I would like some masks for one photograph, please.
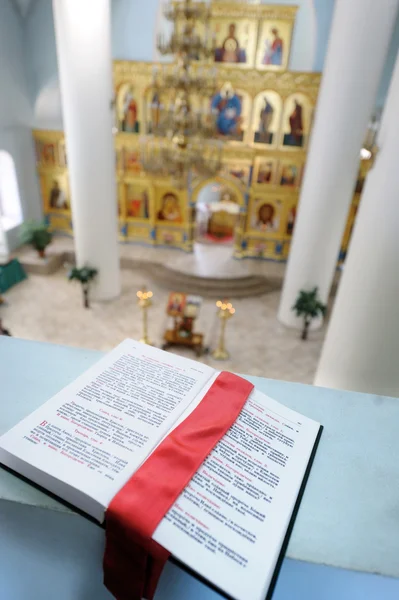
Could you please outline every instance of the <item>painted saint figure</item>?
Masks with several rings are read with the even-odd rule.
[[[273,164],[272,162],[268,162],[263,164],[259,167],[259,169],[257,177],[257,183],[259,184],[263,184],[270,183],[272,178]]]
[[[277,28],[272,28],[271,32],[273,36],[273,40],[271,44],[269,40],[266,40],[266,47],[264,55],[262,65],[268,65],[281,66],[283,62],[283,39],[279,36],[279,32]]]
[[[255,134],[255,139],[253,140],[257,143],[271,144],[273,139],[273,133],[269,131],[270,126],[273,118],[274,109],[272,105],[269,101],[265,95],[264,100],[264,104],[261,109],[260,114],[258,130]]]
[[[179,204],[178,198],[174,193],[168,192],[163,196],[162,201],[161,209],[157,212],[157,220],[165,220],[175,222],[181,222],[182,220]]]
[[[158,89],[155,89],[152,97],[150,105],[151,113],[151,121],[149,125],[149,132],[152,133],[156,130],[160,123],[161,103],[160,94]]]
[[[241,115],[242,111],[242,102],[240,97],[235,92],[230,82],[227,82],[222,88],[219,93],[214,96],[211,103],[211,110],[216,116],[216,124],[219,134],[223,136],[233,136],[236,138],[242,139],[243,135],[240,125],[242,121]]]
[[[43,147],[43,161],[46,165],[50,165],[53,166],[56,164],[55,157],[55,152],[54,145],[52,144],[44,144]]]
[[[67,204],[64,191],[60,188],[58,180],[54,180],[50,193],[49,204],[51,208],[63,209],[67,209]]]
[[[294,186],[296,184],[297,172],[297,167],[294,165],[287,165],[283,167],[281,176],[280,185]]]
[[[303,144],[303,126],[302,109],[302,105],[295,99],[294,101],[295,105],[292,113],[289,118],[290,133],[284,135],[284,145],[293,146],[297,146],[301,147]]]
[[[167,313],[172,316],[176,316],[183,313],[185,306],[186,302],[186,298],[185,294],[175,292],[171,292],[169,296],[167,308]]]
[[[233,23],[231,23],[228,28],[228,34],[224,40],[221,47],[215,49],[215,62],[236,63],[246,63],[247,59],[245,49],[240,48],[239,42],[236,36],[236,25]]]
[[[137,103],[135,99],[133,89],[129,88],[124,100],[123,113],[124,116],[122,124],[122,130],[126,132],[138,133],[139,129],[138,116],[138,110]]]
[[[148,219],[149,215],[149,199],[147,191],[145,190],[141,192],[136,192],[133,186],[131,186],[130,196],[128,196],[127,201],[127,216],[130,217],[137,218]]]
[[[258,210],[257,217],[256,227],[262,231],[268,232],[277,231],[279,223],[278,218],[275,217],[275,209],[273,205],[269,203],[264,203],[266,204],[262,204]]]

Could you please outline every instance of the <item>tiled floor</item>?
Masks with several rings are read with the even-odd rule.
[[[6,295],[7,305],[0,308],[0,314],[6,327],[10,329],[14,336],[35,340],[102,350],[108,350],[127,337],[139,339],[141,335],[141,315],[136,303],[136,291],[144,284],[154,291],[154,304],[149,313],[150,335],[155,345],[161,346],[163,333],[169,322],[165,312],[168,291],[149,279],[144,270],[134,269],[122,271],[123,290],[121,296],[113,302],[94,304],[90,311],[82,308],[79,284],[67,281],[65,268],[50,276],[30,275],[28,279],[8,291]],[[325,331],[311,332],[308,342],[300,341],[298,331],[285,328],[276,319],[279,291],[253,298],[232,300],[237,312],[227,327],[227,346],[231,353],[231,358],[223,362],[214,361],[210,355],[200,359],[214,366],[238,372],[285,380],[312,383]],[[204,300],[196,330],[205,333],[207,346],[215,347],[219,327],[214,300]],[[182,350],[181,354],[195,358],[191,352]]]

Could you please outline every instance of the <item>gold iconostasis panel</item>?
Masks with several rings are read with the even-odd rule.
[[[259,70],[286,70],[288,65],[293,27],[298,6],[260,5],[241,4],[234,2],[215,2],[211,2],[212,10],[210,25],[215,45],[214,62],[233,65],[241,69],[255,68]]]
[[[307,149],[320,80],[320,74],[287,71],[293,29],[297,7],[241,4],[214,0],[210,27],[215,39],[215,52],[209,62],[214,64],[216,92],[195,108],[211,110],[215,120],[218,139],[224,142],[223,166],[218,176],[206,182],[194,172],[190,189],[177,189],[168,178],[149,176],[143,170],[140,159],[140,138],[153,132],[160,119],[162,110],[174,101],[176,91],[157,88],[158,72],[170,73],[176,65],[123,61],[114,61],[115,113],[115,166],[117,179],[119,239],[123,242],[175,247],[192,251],[198,228],[197,200],[200,190],[210,183],[219,185],[221,202],[229,203],[229,210],[222,210],[212,215],[211,233],[233,230],[234,254],[236,258],[253,257],[283,261],[287,259],[297,211],[297,204],[305,166]],[[52,229],[72,236],[73,231],[67,160],[63,132],[35,130],[33,134],[45,216]],[[345,254],[356,212],[354,203],[350,214],[341,255]],[[204,69],[204,62],[195,61],[193,69]],[[232,204],[238,205],[235,211],[230,208]],[[357,188],[362,184],[360,173]]]

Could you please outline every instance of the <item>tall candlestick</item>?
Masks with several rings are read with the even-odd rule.
[[[221,320],[221,324],[220,335],[218,345],[212,354],[213,358],[217,360],[225,360],[229,358],[229,353],[225,347],[225,332],[227,321],[235,314],[235,310],[232,304],[226,300],[222,301],[219,301],[215,304],[218,308],[218,316]]]
[[[147,312],[152,303],[151,299],[153,295],[152,291],[147,291],[144,286],[143,289],[138,291],[136,295],[137,295],[138,299],[138,306],[142,309],[143,329],[143,334],[140,342],[148,345],[152,345],[149,340],[148,333],[148,316]]]

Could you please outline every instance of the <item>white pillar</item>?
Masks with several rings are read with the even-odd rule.
[[[60,83],[68,160],[76,257],[78,266],[89,265],[98,269],[99,273],[93,292],[97,299],[104,300],[116,297],[120,292],[120,275],[117,224],[116,180],[115,175],[115,156],[112,131],[113,119],[111,102],[113,97],[110,27],[110,0],[53,0],[53,5]]]
[[[299,291],[318,286],[322,301],[327,301],[335,271],[341,241],[354,188],[359,162],[359,154],[375,101],[398,5],[398,0],[336,0],[333,22],[306,165],[306,170],[300,198],[299,208],[284,283],[278,317],[285,325],[301,327],[301,321],[296,318],[291,310]]]
[[[1,218],[1,214],[0,216],[0,264],[3,262],[7,262],[9,255],[8,251],[8,247],[6,235],[4,231],[2,222]]]
[[[377,144],[380,148],[374,165],[367,178],[344,269],[315,381],[317,385],[395,396],[399,396],[399,182],[398,153],[399,125],[398,111],[399,103],[399,54],[398,56],[383,115]]]

